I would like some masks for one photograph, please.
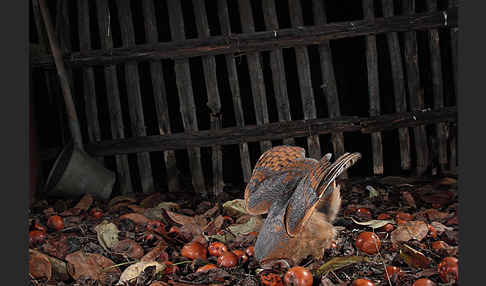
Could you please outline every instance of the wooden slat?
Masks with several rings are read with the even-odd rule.
[[[418,60],[418,51],[416,35],[415,31],[404,32],[404,46],[405,64],[408,86],[409,110],[414,111],[424,109],[424,104],[423,93],[421,89]],[[429,151],[427,143],[427,134],[424,125],[413,128],[415,148],[417,158],[416,165],[416,171],[419,176],[424,174],[429,165]],[[415,0],[402,0],[402,10],[404,14],[411,15],[415,10]]]
[[[184,129],[188,132],[198,130],[198,126],[196,114],[196,109],[193,94],[192,83],[188,58],[187,59],[175,60],[175,70],[177,81],[177,85],[180,102],[180,108]],[[199,148],[188,148],[190,168],[192,173],[192,181],[195,191],[199,193],[204,197],[208,196],[205,185],[204,176],[201,163],[201,156]],[[185,40],[185,31],[181,3],[177,0],[167,0],[168,5],[170,26],[172,40]]]
[[[291,121],[291,115],[287,90],[287,83],[285,73],[285,67],[283,58],[282,49],[276,49],[270,52],[270,65],[272,73],[273,86],[274,90],[278,114],[279,121]],[[274,31],[280,30],[274,0],[264,0],[262,2],[265,25],[267,30]],[[286,138],[282,140],[284,144],[295,145],[295,140],[292,138]]]
[[[459,96],[458,89],[458,39],[459,27],[453,27],[450,29],[451,45],[452,71],[453,75],[454,87],[454,95],[456,99],[456,103]],[[456,172],[457,162],[457,125],[449,126],[450,130],[450,142],[449,149],[450,147],[449,169],[452,173]],[[450,0],[448,4],[449,8],[458,7],[458,0]]]
[[[95,80],[93,67],[82,67],[83,85],[83,92],[85,104],[85,108],[88,138],[89,142],[101,141],[101,132],[99,123],[97,102],[96,95]],[[88,0],[77,0],[78,24],[78,30],[79,36],[80,50],[82,53],[91,49],[90,17]],[[103,158],[96,158],[102,162],[103,162]]]
[[[396,32],[386,33],[390,58],[394,92],[396,112],[403,112],[407,111],[406,93],[403,69],[402,63],[401,50],[398,38],[398,34]],[[410,169],[411,159],[409,130],[405,128],[398,130],[401,162],[401,167],[404,171]],[[382,0],[383,13],[384,17],[392,17],[394,14],[394,9],[393,0]]]
[[[380,100],[379,87],[378,64],[378,60],[376,44],[376,36],[372,35],[366,37],[366,53],[368,77],[368,89],[370,105],[370,116],[376,116],[380,114]],[[371,135],[372,150],[373,164],[373,170],[374,174],[383,174],[384,170],[383,161],[383,150],[381,133],[377,132],[372,134]],[[373,0],[363,0],[363,13],[366,20],[374,20],[374,9]]]
[[[274,31],[266,31],[225,36],[214,36],[207,40],[193,39],[154,44],[146,44],[125,48],[118,48],[110,50],[101,49],[92,51],[88,54],[73,53],[65,56],[65,63],[74,66],[83,65],[102,65],[119,63],[131,60],[139,61],[169,58],[175,59],[209,55],[230,54],[242,52],[248,53],[252,52],[273,50],[277,48],[286,48],[319,44],[325,40],[346,38],[392,32],[397,32],[415,30],[423,30],[444,27],[443,15],[447,12],[448,18],[447,27],[457,27],[458,8],[453,8],[442,11],[422,13],[409,16],[395,16],[391,18],[377,18],[373,21],[365,20],[332,23],[325,25],[277,30],[277,39]],[[33,57],[31,63],[33,67],[54,67],[52,56]]]
[[[164,79],[162,64],[159,60],[150,61],[150,68],[156,114],[160,135],[171,134],[171,127],[168,106],[166,90]],[[158,43],[158,35],[154,4],[153,0],[143,0],[142,4],[144,25],[147,43]],[[167,176],[168,188],[170,192],[175,192],[180,190],[180,185],[175,153],[174,151],[164,151],[164,159],[167,172]]]
[[[267,102],[265,88],[264,79],[260,57],[259,53],[249,53],[246,54],[251,83],[251,87],[255,112],[256,122],[257,125],[265,124],[269,122]],[[249,0],[238,0],[240,12],[240,17],[242,29],[244,33],[251,33],[255,31],[251,5]],[[272,147],[271,141],[261,141],[260,145],[262,153]]]
[[[313,119],[317,117],[316,106],[312,84],[310,66],[308,51],[306,47],[296,47],[295,49],[299,82],[304,115],[304,119]],[[288,0],[291,24],[294,28],[296,28],[304,26],[302,10],[299,0]],[[312,135],[307,138],[309,156],[316,159],[320,159],[321,155],[321,151],[319,139],[318,135]]]
[[[441,56],[439,40],[439,34],[437,29],[432,29],[427,31],[429,43],[430,63],[432,79],[432,84],[434,101],[433,105],[435,110],[444,107],[444,95],[442,71]],[[438,157],[439,168],[443,171],[445,170],[448,161],[447,154],[447,127],[444,123],[439,123],[436,128],[437,132],[438,146]],[[426,0],[427,11],[437,11],[437,4],[436,0]]]
[[[216,74],[216,61],[214,56],[206,56],[202,58],[206,88],[208,99],[207,105],[211,111],[210,114],[210,123],[211,129],[218,129],[222,128],[221,105]],[[222,154],[221,145],[213,145],[212,150],[212,196],[216,197],[222,193],[224,185],[223,177]],[[202,38],[209,38],[210,36],[209,26],[207,18],[207,14],[204,0],[193,0],[195,18],[199,37]]]
[[[109,112],[110,123],[112,138],[115,139],[121,139],[125,138],[124,127],[121,108],[117,74],[115,65],[107,65],[104,69],[106,93]],[[112,31],[111,33],[110,21],[111,15],[108,6],[108,0],[96,0],[97,19],[99,31],[101,47],[108,50],[113,48]],[[133,191],[131,178],[128,159],[127,155],[116,155],[115,159],[117,171],[117,181],[119,182],[121,193],[124,194],[132,193]]]
[[[225,55],[228,78],[231,91],[236,124],[239,128],[245,126],[244,114],[241,101],[239,83],[235,60],[233,55]],[[218,0],[218,15],[221,27],[222,35],[229,37],[231,34],[231,27],[227,4],[226,0]],[[239,145],[240,157],[242,168],[244,182],[247,183],[250,179],[252,170],[251,165],[248,147],[248,143],[240,143]]]
[[[146,136],[146,130],[143,111],[143,106],[141,97],[140,84],[138,65],[135,61],[127,62],[124,66],[127,95],[129,106],[129,112],[132,132],[134,136]],[[131,46],[135,45],[135,38],[132,18],[130,4],[130,0],[120,0],[115,2],[118,9],[118,18],[120,25],[122,42],[124,46]],[[146,152],[137,154],[137,159],[142,188],[143,193],[150,193],[154,191],[154,183],[149,153]]]
[[[340,105],[334,71],[332,55],[329,41],[323,41],[319,46],[320,63],[322,74],[322,88],[323,88],[327,103],[329,117],[333,118],[341,116]],[[323,1],[313,0],[314,21],[316,25],[323,25],[327,24],[327,19],[326,12]],[[334,133],[332,136],[333,149],[336,157],[340,156],[345,152],[344,147],[344,138],[342,133]]]
[[[238,144],[242,142],[255,142],[265,140],[277,140],[290,137],[307,137],[309,131],[315,134],[327,134],[339,132],[360,132],[366,134],[406,127],[412,127],[440,122],[457,122],[457,107],[447,107],[440,110],[418,111],[403,113],[396,113],[371,117],[361,117],[353,116],[334,118],[322,118],[306,120],[297,120],[285,122],[275,122],[262,125],[247,125],[243,127],[235,127],[210,130],[177,133],[169,135],[158,135],[117,140],[108,140],[86,146],[89,151],[97,155],[109,155],[142,152],[149,152],[165,150],[175,150],[216,145],[223,145]]]

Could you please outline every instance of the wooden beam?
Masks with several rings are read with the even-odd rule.
[[[214,56],[204,56],[202,59],[208,100],[207,105],[211,111],[210,114],[210,126],[213,130],[222,128],[221,105],[217,78],[216,61]],[[211,150],[212,160],[212,190],[211,194],[214,199],[223,192],[224,183],[223,178],[223,170],[222,151],[220,145],[214,145]],[[196,22],[199,38],[210,38],[210,33],[205,4],[204,0],[193,0]]]
[[[167,98],[166,89],[162,64],[159,60],[150,61],[150,70],[157,121],[160,135],[171,134],[171,128]],[[157,23],[155,13],[155,9],[153,0],[143,0],[142,3],[144,26],[146,39],[148,43],[158,43],[158,38]],[[180,185],[176,160],[175,151],[170,150],[163,153],[166,169],[168,190],[171,192],[175,192],[180,191]]]
[[[402,113],[397,113],[364,118],[356,116],[306,120],[298,120],[286,122],[275,122],[262,125],[249,125],[242,127],[237,127],[179,133],[168,135],[158,135],[115,140],[107,140],[90,144],[86,147],[90,154],[103,156],[107,155],[124,154],[143,152],[150,152],[166,150],[178,150],[197,147],[205,147],[215,145],[224,145],[239,144],[243,142],[255,142],[265,140],[277,140],[290,137],[306,137],[311,133],[312,135],[327,134],[338,132],[353,132],[372,133],[406,127],[412,127],[440,122],[457,122],[457,107],[447,107],[440,110],[427,110]]]
[[[229,85],[231,90],[234,111],[236,124],[239,128],[245,126],[245,122],[241,99],[240,92],[238,75],[236,67],[236,63],[233,55],[227,54],[226,53],[225,58],[228,76]],[[222,35],[229,37],[231,34],[231,27],[229,14],[226,0],[218,0],[218,15],[221,27]],[[239,144],[240,157],[242,168],[244,182],[247,184],[251,176],[252,170],[249,153],[248,144],[246,143]]]
[[[309,57],[307,47],[303,46],[295,47],[299,84],[301,93],[302,106],[304,115],[304,119],[313,119],[317,117],[316,105],[312,83]],[[300,4],[300,0],[288,0],[291,24],[295,28],[304,26],[303,15],[302,9]],[[314,135],[307,137],[307,141],[309,157],[319,160],[321,157],[321,149],[318,135]]]
[[[394,95],[395,109],[396,112],[406,112],[407,110],[406,93],[404,75],[402,62],[401,49],[397,32],[392,32],[386,34],[391,65]],[[405,128],[398,129],[399,144],[401,163],[401,167],[404,171],[410,169],[411,162],[409,129]],[[393,17],[394,13],[394,9],[393,0],[382,0],[383,17]]]
[[[140,86],[138,63],[134,61],[130,61],[125,63],[124,67],[127,95],[129,107],[129,112],[132,134],[134,136],[146,136],[146,130]],[[118,21],[120,25],[121,35],[123,46],[131,46],[135,45],[135,37],[130,4],[130,0],[120,0],[115,2],[118,12]],[[145,193],[150,193],[154,192],[154,183],[149,153],[146,152],[137,154],[137,160],[142,190]]]
[[[423,90],[421,90],[419,66],[418,63],[418,51],[417,40],[415,31],[409,31],[404,33],[404,45],[405,67],[407,78],[408,87],[409,109],[410,111],[420,110],[424,108]],[[419,176],[424,174],[429,165],[429,147],[427,141],[427,133],[424,125],[413,128],[416,156],[416,172]],[[402,13],[409,15],[413,14],[415,10],[415,0],[402,0]]]
[[[75,66],[84,65],[104,65],[132,61],[139,61],[170,58],[172,59],[211,55],[242,53],[248,53],[272,50],[278,48],[285,48],[318,44],[328,40],[400,31],[423,30],[446,27],[443,14],[447,14],[447,27],[456,27],[458,10],[456,7],[441,11],[421,13],[410,15],[402,15],[389,18],[382,18],[345,22],[332,23],[324,25],[286,29],[281,29],[277,31],[247,32],[236,35],[215,36],[207,39],[174,40],[173,42],[165,43],[138,45],[129,47],[95,50],[86,54],[72,53],[64,56],[66,64]],[[53,68],[53,58],[49,55],[32,58],[32,67],[48,67]]]
[[[192,85],[192,81],[190,72],[189,59],[177,59],[174,64],[178,93],[180,101],[180,109],[184,128],[186,132],[198,131],[198,125]],[[201,196],[207,198],[208,194],[205,183],[203,170],[201,162],[201,155],[200,148],[196,147],[197,148],[188,148],[189,162],[192,175],[192,182],[195,191],[201,194]],[[167,1],[169,13],[170,27],[172,39],[176,41],[180,41],[185,39],[185,31],[181,4],[179,0],[169,0]]]
[[[366,53],[367,69],[368,83],[369,105],[369,112],[370,116],[378,116],[380,112],[379,76],[378,71],[378,58],[376,44],[376,35],[370,35],[366,37]],[[384,170],[383,161],[383,149],[381,133],[377,132],[372,134],[371,135],[372,154],[373,162],[373,171],[375,175],[383,174]],[[363,10],[365,19],[370,20],[374,20],[374,9],[373,0],[363,0]]]
[[[104,67],[105,84],[109,115],[111,134],[113,139],[121,139],[125,138],[125,134],[121,107],[117,72],[115,65],[109,65]],[[112,32],[109,20],[111,16],[107,0],[96,0],[97,21],[99,30],[100,41],[102,49],[109,49],[113,48]],[[117,173],[117,180],[119,183],[121,193],[124,194],[132,193],[133,190],[129,164],[127,155],[116,155],[115,158]]]

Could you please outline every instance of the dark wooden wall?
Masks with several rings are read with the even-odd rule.
[[[74,1],[48,1],[59,42],[64,52],[87,150],[117,174],[117,186],[121,193],[136,191],[149,192],[162,189],[174,191],[188,185],[204,196],[220,194],[226,184],[247,182],[254,164],[262,152],[277,144],[295,144],[306,148],[309,156],[317,158],[330,151],[337,156],[346,151],[359,151],[365,156],[354,172],[358,175],[443,172],[455,170],[456,162],[457,32],[457,5],[456,1],[372,0],[352,1],[341,4],[337,1],[215,0],[118,0]],[[50,56],[37,0],[31,0],[31,60],[34,100],[40,146],[43,156],[44,169],[48,170],[59,151],[69,138],[64,109],[52,57]]]

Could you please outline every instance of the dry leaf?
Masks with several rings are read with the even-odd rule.
[[[406,223],[398,226],[391,234],[391,239],[392,243],[401,242],[405,242],[414,239],[420,241],[425,238],[429,230],[427,224],[422,221],[410,221]]]
[[[115,224],[107,221],[106,220],[101,223],[95,227],[95,231],[97,232],[97,237],[99,242],[102,247],[106,250],[110,249],[119,242],[118,237],[119,230]]]
[[[453,229],[452,227],[448,227],[443,224],[439,222],[433,221],[435,222],[431,222],[430,224],[436,231],[438,235],[440,235],[445,231],[452,231]]]
[[[424,254],[417,250],[416,250],[405,244],[401,245],[400,246],[400,256],[409,266],[417,268],[426,268],[430,265],[431,261],[431,260],[424,255]]]
[[[35,250],[29,249],[29,272],[34,278],[38,279],[43,278],[47,278],[47,280],[50,280],[52,276],[52,267],[47,255]]]
[[[376,229],[384,226],[390,223],[392,223],[395,221],[391,220],[372,220],[363,222],[359,222],[355,220],[351,217],[350,219],[355,223],[359,225],[368,226],[374,229]]]
[[[143,224],[147,224],[151,221],[148,218],[141,214],[137,213],[128,213],[130,214],[125,214],[119,217],[121,219],[128,219],[132,221],[136,224],[145,225]]]
[[[334,257],[321,266],[319,268],[316,272],[316,275],[319,277],[326,274],[331,271],[335,271],[337,270],[356,263],[364,262],[368,262],[369,258],[362,256],[348,256],[344,257]]]
[[[181,208],[180,207],[177,203],[171,202],[160,202],[156,207],[156,208],[161,209],[169,210],[169,211],[173,210],[177,210]]]
[[[81,199],[81,200],[73,207],[82,211],[87,211],[90,207],[93,202],[93,198],[92,195],[88,194],[85,194]]]
[[[110,201],[108,204],[108,208],[110,208],[119,203],[124,202],[128,202],[132,204],[136,203],[136,199],[132,197],[128,196],[120,195],[121,196],[117,196],[110,200]]]
[[[151,208],[155,207],[158,203],[162,201],[162,198],[161,193],[157,192],[148,196],[140,202],[140,206],[144,208]]]
[[[165,249],[166,249],[168,245],[167,242],[163,241],[160,241],[157,245],[140,259],[140,261],[150,262],[151,261],[156,261],[159,257],[165,253]]]
[[[42,245],[42,251],[52,256],[56,257],[60,259],[64,259],[68,251],[67,240],[67,236],[63,234],[61,234],[52,237],[46,241],[47,242]]]
[[[120,272],[117,267],[111,267],[115,265],[111,260],[101,255],[93,253],[85,253],[82,251],[77,251],[66,256],[66,260],[68,263],[68,273],[76,280],[83,276],[96,280],[103,282],[111,280],[109,275],[118,275]]]
[[[233,217],[237,218],[243,215],[248,215],[248,213],[245,206],[245,201],[242,199],[234,199],[236,200],[228,201],[226,202],[222,205],[224,214]]]
[[[126,208],[128,208],[135,212],[136,213],[144,214],[145,210],[146,209],[137,205],[131,204],[126,206],[128,207]]]
[[[117,285],[122,285],[123,283],[127,283],[131,280],[137,278],[146,268],[151,266],[155,266],[155,270],[154,274],[164,270],[166,266],[165,264],[161,264],[157,262],[153,261],[151,262],[141,261],[127,267],[122,273],[118,282]]]
[[[441,220],[442,220],[451,216],[451,214],[445,212],[441,212],[436,209],[428,209],[423,212],[428,216],[428,217],[430,221]]]
[[[414,199],[412,195],[408,191],[404,191],[403,193],[402,191],[402,195],[404,199],[407,203],[410,206],[414,208],[416,208],[416,204]]]
[[[137,259],[142,257],[144,255],[144,251],[142,247],[137,243],[131,239],[124,239],[113,245],[111,249],[112,251],[116,253],[123,254],[133,259]]]

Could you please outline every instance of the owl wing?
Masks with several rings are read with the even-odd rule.
[[[263,153],[256,164],[249,182],[246,187],[245,192],[245,204],[249,213],[254,215],[266,213],[272,204],[276,199],[292,192],[295,188],[300,180],[317,165],[318,161],[310,158],[305,158],[305,149],[294,146],[284,146],[275,147]]]
[[[322,158],[312,171],[308,172],[300,181],[291,196],[285,212],[285,222],[287,233],[292,237],[299,233],[310,217],[315,210],[320,200],[325,199],[330,195],[335,188],[335,179],[344,171],[354,164],[361,157],[361,153],[345,153],[331,164],[327,158]]]

